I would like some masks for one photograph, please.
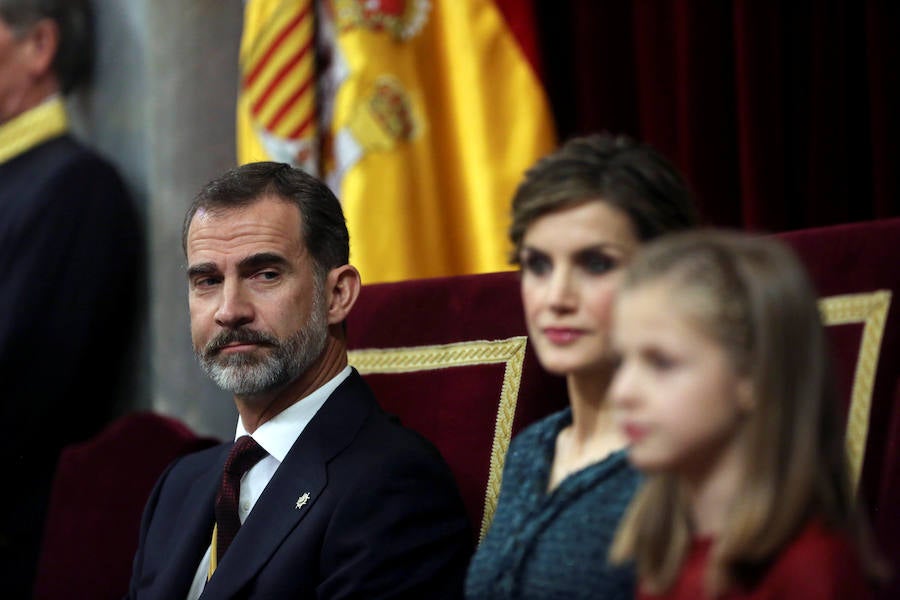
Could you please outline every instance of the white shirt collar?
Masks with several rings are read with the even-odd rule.
[[[305,428],[335,389],[351,374],[352,368],[348,365],[337,375],[307,396],[287,408],[273,418],[259,426],[252,435],[253,439],[258,443],[273,457],[280,463]],[[235,440],[244,435],[248,435],[240,417],[237,422]]]

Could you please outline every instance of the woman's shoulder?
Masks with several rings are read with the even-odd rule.
[[[512,438],[510,449],[537,446],[543,446],[552,441],[555,445],[555,440],[558,433],[572,422],[571,408],[567,407],[559,411],[550,414],[526,426]]]
[[[571,410],[567,408],[561,411],[551,414],[529,425],[513,436],[505,457],[504,480],[511,477],[516,480],[523,479],[530,479],[534,477],[544,478],[551,465],[555,449],[555,440],[558,432],[571,421]]]

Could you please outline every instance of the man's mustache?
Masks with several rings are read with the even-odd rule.
[[[211,340],[204,349],[204,356],[211,356],[218,353],[224,348],[229,345],[237,343],[278,346],[280,341],[275,337],[259,331],[248,329],[238,329],[234,330],[223,331]]]

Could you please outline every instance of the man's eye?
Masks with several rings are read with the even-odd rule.
[[[276,279],[281,275],[277,271],[269,270],[261,271],[255,275],[258,278],[267,281],[271,281]]]
[[[203,277],[193,280],[193,286],[197,288],[207,288],[215,285],[219,282],[219,278],[209,277]]]

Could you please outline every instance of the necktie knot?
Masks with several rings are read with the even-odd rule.
[[[235,443],[229,454],[224,467],[225,473],[231,476],[241,477],[267,454],[265,450],[249,435],[243,435]]]

